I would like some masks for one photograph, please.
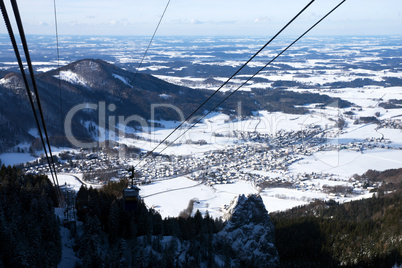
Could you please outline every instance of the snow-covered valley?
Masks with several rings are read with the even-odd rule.
[[[141,187],[141,195],[147,205],[156,209],[163,217],[176,216],[186,207],[190,200],[195,200],[195,208],[203,213],[207,211],[215,217],[222,216],[231,199],[239,194],[260,193],[269,212],[285,210],[317,199],[343,202],[371,196],[379,185],[371,185],[361,179],[356,180],[353,174],[364,174],[368,169],[383,170],[402,167],[402,117],[401,56],[400,37],[395,36],[387,38],[360,37],[356,38],[345,37],[337,39],[313,37],[307,38],[244,86],[241,91],[251,93],[255,90],[278,90],[301,93],[316,93],[348,101],[353,105],[346,108],[337,102],[324,106],[320,102],[301,106],[308,113],[292,114],[278,111],[256,110],[251,116],[241,113],[242,103],[238,103],[238,109],[229,115],[217,110],[175,141],[190,124],[185,124],[154,152],[162,155],[145,159],[141,158],[169,134],[181,122],[161,120],[148,120],[141,130],[128,127],[124,128],[124,135],[109,136],[115,143],[109,151],[100,148],[91,149],[52,148],[59,159],[60,182],[77,191],[82,183],[95,187],[101,187],[107,179],[117,180],[128,176],[127,167],[136,166],[140,177],[136,182]],[[184,39],[178,44],[172,43],[171,37],[161,38],[151,49],[140,71],[154,75],[168,82],[197,89],[216,90],[264,39],[258,38],[244,38],[237,40],[224,38],[206,39]],[[122,38],[99,39],[88,42],[101,42],[110,49],[94,52],[92,44],[81,47],[82,51],[100,58],[107,50],[109,62],[128,70],[135,70],[135,63],[141,54],[134,51],[130,57],[120,51],[128,46]],[[14,147],[14,151],[0,154],[1,162],[7,165],[25,163],[25,170],[30,173],[47,172],[47,166],[39,159],[42,151],[29,152],[30,143],[22,142]],[[289,40],[285,38],[256,58],[245,71],[233,79],[221,92],[233,90],[276,53]],[[53,76],[65,82],[87,88],[89,81],[79,74],[67,70]],[[66,64],[79,59],[73,48],[74,39],[60,41],[70,45],[61,61]],[[37,71],[56,67],[55,59],[39,60],[35,66]],[[112,73],[111,77],[128,88],[133,88],[132,80],[120,74]],[[85,128],[102,130],[97,122],[82,122]],[[12,70],[13,62],[1,62],[0,70]],[[171,95],[163,93],[158,95],[162,101],[172,99]],[[136,148],[141,153],[129,154],[126,148]],[[1,78],[0,85],[8,86],[7,78]],[[179,48],[190,53],[173,53]],[[279,104],[290,100],[278,99]],[[28,134],[35,137],[35,129]],[[103,179],[100,173],[108,173]]]

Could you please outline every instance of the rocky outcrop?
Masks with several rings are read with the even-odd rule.
[[[232,201],[224,218],[227,222],[223,230],[218,233],[218,238],[223,240],[228,245],[230,245],[232,250],[235,255],[239,265],[243,265],[257,267],[279,267],[279,255],[274,245],[275,235],[275,229],[266,210],[261,196],[255,194],[247,196],[241,195],[237,197]]]

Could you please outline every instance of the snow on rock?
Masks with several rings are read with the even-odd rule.
[[[26,94],[25,91],[25,86],[21,76],[15,73],[8,73],[4,78],[0,79],[0,86],[2,86],[13,91],[18,94]]]
[[[159,94],[159,97],[166,100],[172,97],[171,95],[165,94]]]
[[[223,230],[217,235],[229,245],[231,245],[232,249],[240,261],[254,267],[279,267],[279,255],[274,245],[275,233],[274,226],[271,221],[260,195],[252,194],[248,196],[240,195],[233,199],[223,218],[227,221]]]

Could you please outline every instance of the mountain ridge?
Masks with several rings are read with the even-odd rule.
[[[116,107],[114,114],[126,117],[133,115],[137,115],[147,120],[151,119],[151,105],[156,104],[177,106],[182,111],[190,112],[203,100],[207,98],[208,92],[183,87],[171,84],[147,74],[135,74],[124,70],[102,60],[86,59],[71,63],[58,69],[36,75],[36,81],[48,130],[51,136],[64,136],[64,132],[61,127],[60,116],[64,117],[74,106],[84,103],[91,103],[98,104],[103,101],[108,105],[113,103]],[[0,102],[4,104],[0,111],[5,125],[0,125],[1,130],[12,127],[16,130],[15,137],[9,133],[5,135],[0,134],[0,151],[6,149],[21,142],[35,138],[28,134],[30,129],[36,128],[23,81],[21,75],[17,73],[7,73],[0,81]],[[98,122],[98,113],[94,111],[90,113],[78,112],[73,121],[73,133],[79,137],[87,140],[92,138],[88,131],[82,123],[87,121]],[[156,119],[177,120],[181,119],[175,110],[164,107],[155,110]],[[106,111],[108,116],[110,112]]]
[[[190,88],[171,84],[149,74],[137,73],[130,72],[100,59],[83,59],[50,71],[42,73],[36,75],[36,81],[49,134],[53,145],[58,146],[67,146],[63,121],[71,110],[79,104],[93,104],[96,108],[103,102],[108,108],[105,112],[105,120],[109,116],[121,116],[128,118],[133,115],[142,118],[144,123],[152,119],[181,121],[198,108],[212,93],[208,90]],[[0,101],[3,105],[0,109],[0,151],[4,151],[23,142],[29,142],[36,145],[34,149],[41,149],[37,138],[29,134],[31,129],[36,127],[22,78],[20,74],[3,72],[4,76],[0,80]],[[334,99],[326,95],[293,92],[288,90],[272,89],[255,89],[251,92],[239,91],[220,106],[220,112],[236,116],[239,103],[241,103],[242,116],[250,115],[256,110],[281,111],[287,113],[307,113],[308,110],[300,106],[310,103],[333,103]],[[94,141],[93,129],[88,128],[90,124],[97,125],[99,121],[98,110],[88,110],[75,113],[72,122],[72,132],[77,139],[84,141]],[[226,97],[225,93],[217,92],[213,99],[205,104],[194,116],[201,116],[206,111],[210,111],[222,100]],[[141,130],[139,122],[130,122],[133,128]],[[350,103],[340,100],[340,105],[350,105]]]

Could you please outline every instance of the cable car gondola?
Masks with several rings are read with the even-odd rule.
[[[129,170],[131,173],[130,177],[131,179],[131,187],[129,188],[124,189],[123,194],[124,202],[124,206],[125,210],[133,211],[134,210],[137,208],[137,205],[140,199],[139,193],[140,189],[140,188],[135,185],[134,185],[133,181],[134,177],[134,167],[133,167]]]

